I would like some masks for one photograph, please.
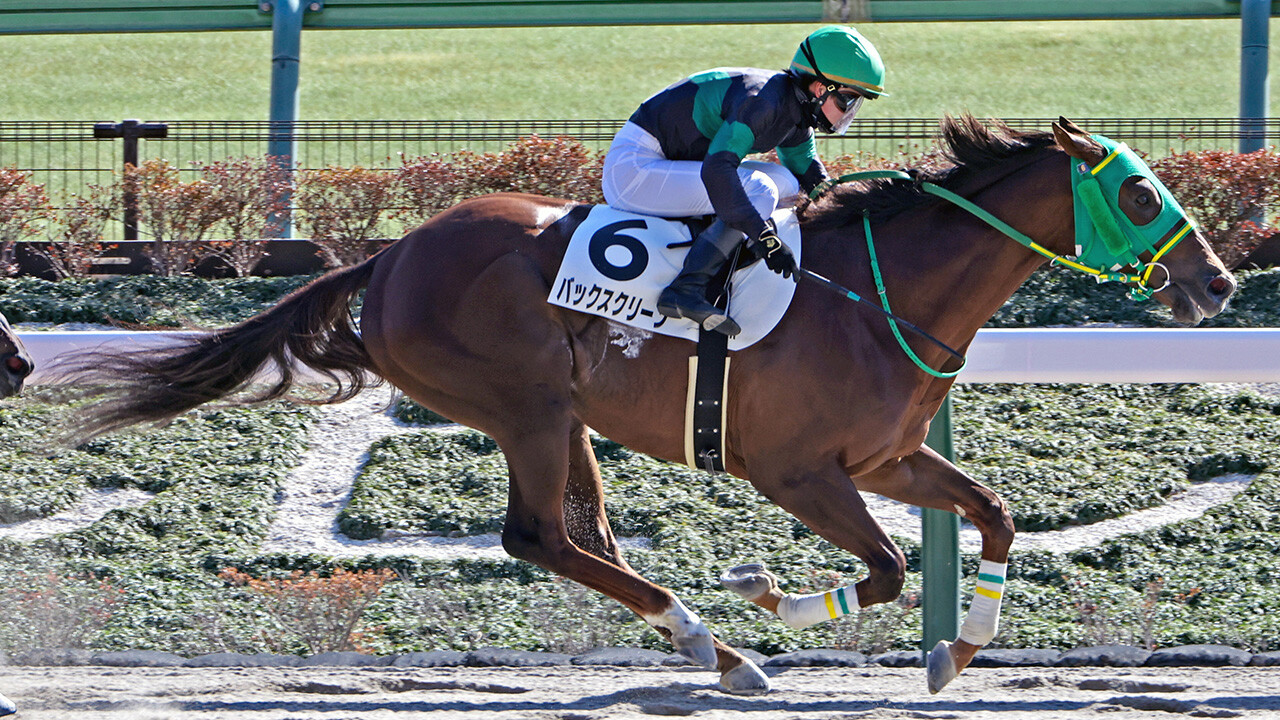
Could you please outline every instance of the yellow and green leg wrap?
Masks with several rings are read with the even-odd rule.
[[[957,638],[976,646],[984,646],[994,638],[998,630],[999,617],[1008,563],[997,563],[983,559],[980,562],[974,596]]]
[[[859,609],[856,588],[852,585],[825,592],[806,595],[788,593],[779,601],[777,614],[785,623],[796,629],[802,629],[821,622],[849,614]]]

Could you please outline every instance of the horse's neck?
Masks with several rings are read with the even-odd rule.
[[[905,213],[872,230],[887,292],[895,313],[921,327],[952,347],[963,348],[1030,275],[1046,259],[974,217],[962,208],[940,201],[914,213]],[[1071,204],[1065,181],[1066,173],[1057,163],[1044,162],[970,194],[962,192],[980,206],[1054,251],[1067,251],[1072,227]],[[912,345],[932,356],[936,368],[948,358],[942,350],[913,341]]]

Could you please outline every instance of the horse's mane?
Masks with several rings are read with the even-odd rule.
[[[968,114],[958,117],[946,116],[940,122],[938,139],[943,162],[935,166],[908,169],[915,181],[895,180],[878,180],[847,183],[835,186],[814,201],[804,204],[799,211],[799,218],[806,228],[816,229],[844,226],[868,214],[874,219],[882,219],[927,202],[931,197],[920,190],[919,183],[927,181],[951,189],[973,175],[998,165],[1013,157],[1056,144],[1051,133],[1014,130],[999,120],[983,122]]]

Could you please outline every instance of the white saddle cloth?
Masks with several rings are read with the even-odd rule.
[[[693,320],[668,318],[656,311],[657,296],[678,274],[688,250],[689,230],[682,222],[616,210],[604,205],[596,205],[573,234],[548,299],[554,305],[603,317],[642,330],[697,341],[699,328]],[[729,339],[728,349],[734,351],[749,347],[769,333],[782,318],[795,292],[795,280],[784,278],[758,262],[735,272],[730,280],[729,314],[742,328],[741,334]],[[801,262],[799,224],[792,209],[782,209],[773,215],[780,238]],[[675,243],[687,243],[674,249],[666,246]]]

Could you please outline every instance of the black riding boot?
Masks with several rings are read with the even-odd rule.
[[[746,236],[742,233],[729,227],[722,221],[717,219],[695,238],[685,259],[681,272],[659,296],[657,306],[660,313],[668,317],[692,319],[708,331],[717,331],[731,337],[737,335],[741,330],[740,326],[723,311],[710,303],[706,298],[707,284],[727,260],[734,247]]]

